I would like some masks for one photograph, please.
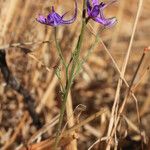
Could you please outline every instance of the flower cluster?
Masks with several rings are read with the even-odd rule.
[[[87,18],[88,20],[91,19],[105,26],[106,27],[111,27],[115,25],[117,21],[115,17],[109,18],[105,18],[104,14],[103,13],[104,9],[108,6],[114,2],[116,1],[114,0],[112,0],[107,3],[101,2],[98,1],[100,0],[91,0],[91,2],[90,4],[90,0],[86,0],[87,13],[88,17]],[[44,15],[39,15],[39,16],[36,20],[41,23],[44,24],[51,26],[57,26],[66,24],[70,24],[74,22],[76,20],[77,14],[77,0],[75,0],[75,10],[74,14],[72,18],[68,20],[64,20],[64,18],[67,13],[60,15],[56,12],[55,11],[53,5],[52,8],[52,12],[47,15],[47,17],[43,16]]]

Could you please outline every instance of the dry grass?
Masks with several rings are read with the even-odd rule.
[[[126,104],[121,113],[119,110],[122,103],[127,94],[127,90],[129,86],[138,65],[144,49],[149,46],[150,34],[150,23],[149,19],[150,13],[150,0],[132,0],[122,0],[113,5],[105,12],[107,16],[116,16],[118,20],[118,24],[114,28],[107,29],[100,33],[100,38],[87,61],[84,65],[82,71],[77,77],[74,83],[69,96],[67,105],[67,114],[63,126],[62,136],[59,146],[64,150],[83,150],[92,149],[96,150],[109,148],[110,145],[114,149],[148,149],[150,146],[149,141],[150,133],[150,129],[149,125],[150,121],[150,78],[149,74],[150,56],[150,51],[147,52],[130,90],[131,94],[126,101]],[[50,6],[54,4],[58,11],[63,12],[67,10],[73,10],[74,5],[72,1],[67,0],[64,2],[61,0],[54,1],[48,0],[27,0],[23,1],[17,0],[0,0],[0,49],[5,49],[6,55],[6,60],[9,68],[16,79],[28,91],[35,101],[35,110],[39,115],[44,124],[42,128],[38,129],[33,125],[31,117],[27,112],[28,109],[23,99],[22,95],[12,89],[10,85],[7,86],[1,72],[0,76],[0,149],[22,149],[41,150],[46,149],[50,150],[54,142],[61,100],[59,81],[54,74],[54,70],[58,64],[59,60],[53,40],[53,28],[39,24],[34,20],[39,13],[47,14]],[[80,31],[81,2],[78,0],[79,6],[78,20],[70,26],[63,26],[59,28],[58,38],[64,51],[65,59],[69,59],[71,50],[74,48]],[[82,47],[82,57],[86,55],[87,51],[95,39],[95,34],[103,28],[100,25],[90,20],[84,39],[84,43]],[[119,124],[115,121],[119,113]],[[135,21],[136,15],[138,20]]]

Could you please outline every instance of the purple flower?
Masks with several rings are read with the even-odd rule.
[[[46,25],[57,27],[56,26],[67,24],[70,24],[74,22],[77,16],[77,1],[75,0],[75,12],[73,17],[69,20],[64,20],[64,16],[68,13],[64,13],[63,15],[59,15],[59,14],[55,12],[53,5],[52,8],[52,12],[48,14],[48,16],[46,17],[42,15],[39,15],[39,17],[35,19],[37,20],[37,21],[43,24],[47,24]]]
[[[88,19],[92,19],[97,22],[105,26],[106,27],[111,27],[116,24],[117,21],[115,17],[109,18],[105,18],[103,12],[105,8],[114,2],[116,1],[114,0],[113,0],[107,3],[102,2],[98,3],[100,2],[97,0],[92,0],[92,5],[91,5],[89,0],[86,0],[87,10],[88,15]]]

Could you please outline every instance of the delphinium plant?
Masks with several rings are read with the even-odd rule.
[[[58,126],[57,127],[56,139],[55,142],[54,149],[57,149],[59,141],[60,141],[60,133],[64,116],[66,103],[69,91],[75,78],[79,71],[82,67],[83,62],[80,58],[80,53],[82,44],[84,41],[83,39],[86,26],[91,18],[93,20],[98,23],[99,23],[105,27],[111,27],[115,25],[117,21],[115,17],[111,18],[105,18],[104,14],[103,13],[104,9],[115,1],[113,0],[109,1],[108,3],[100,2],[98,1],[100,0],[83,0],[82,15],[81,21],[82,23],[80,34],[78,38],[77,43],[74,50],[72,52],[71,56],[70,61],[65,60],[62,50],[57,39],[57,31],[59,26],[72,24],[76,19],[77,17],[77,8],[78,10],[77,0],[75,0],[75,7],[74,14],[72,18],[68,20],[63,19],[67,13],[65,13],[62,15],[58,14],[55,10],[53,6],[52,7],[52,11],[46,17],[42,15],[39,15],[39,16],[36,20],[42,24],[44,24],[50,26],[54,28],[54,36],[56,47],[59,57],[60,61],[60,65],[64,66],[65,72],[65,78],[66,80],[64,85],[60,83],[61,88],[62,98],[61,96],[62,101]],[[60,76],[61,73],[59,68],[56,69],[56,74],[60,82],[61,83],[62,83],[61,74]]]

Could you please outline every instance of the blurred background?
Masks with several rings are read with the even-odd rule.
[[[59,59],[55,46],[53,34],[53,27],[43,25],[35,21],[39,14],[47,15],[50,12],[52,4],[60,15],[69,10],[66,18],[71,18],[74,12],[74,0],[31,0],[0,0],[0,49],[6,51],[6,62],[13,75],[17,80],[28,92],[33,98],[36,111],[45,125],[49,124],[58,114],[60,109],[61,97],[59,83],[54,71]],[[88,59],[84,65],[80,74],[78,75],[73,84],[70,97],[73,104],[73,110],[75,110],[74,117],[76,124],[103,108],[108,109],[107,113],[79,128],[77,132],[77,149],[82,150],[87,149],[99,138],[106,136],[111,110],[114,100],[119,74],[114,64],[105,49],[109,50],[110,54],[115,60],[120,69],[124,59],[128,48],[138,7],[138,0],[119,0],[104,11],[106,17],[116,17],[118,22],[114,27],[105,29],[99,24],[91,20],[87,26],[81,53],[81,59],[85,56],[88,50],[94,42],[95,38],[94,34],[98,33],[103,42],[98,42],[93,49]],[[25,149],[25,145],[29,146],[29,139],[34,135],[40,130],[35,127],[29,114],[23,96],[6,83],[2,73],[0,73],[0,147],[3,149]],[[144,0],[140,17],[137,27],[125,75],[125,78],[129,84],[141,57],[144,48],[150,46],[150,10],[150,0]],[[142,131],[147,139],[150,135],[150,77],[149,73],[150,53],[147,53],[140,69],[137,75],[135,83],[139,83],[135,90],[135,94],[138,100],[142,126]],[[132,150],[137,143],[141,140],[139,133],[134,130],[138,125],[136,109],[134,100],[130,99],[127,103],[125,111],[125,115],[130,124],[123,118],[122,128],[124,129],[119,136],[123,139],[130,138],[130,140],[123,141],[119,146],[123,148],[128,145]],[[77,41],[81,27],[81,15],[82,3],[78,0],[78,15],[77,19],[73,24],[59,27],[58,37],[65,57],[68,59]],[[44,134],[43,139],[36,141],[30,143],[36,145],[30,149],[39,149],[42,144],[37,146],[36,144],[53,136],[56,130],[56,125],[50,125]],[[124,98],[126,87],[123,83],[121,90],[121,100]],[[95,145],[92,149],[100,149],[100,145]],[[66,149],[63,145],[61,149]],[[131,122],[134,127],[131,127]]]

